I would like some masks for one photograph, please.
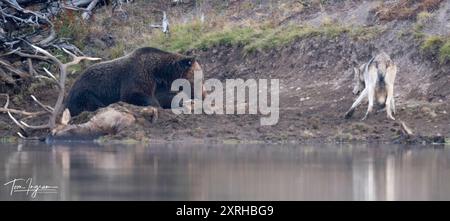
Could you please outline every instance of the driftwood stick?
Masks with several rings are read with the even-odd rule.
[[[0,112],[5,113],[9,112],[8,111],[15,114],[23,115],[29,117],[33,117],[45,114],[47,113],[46,111],[30,112],[15,109],[0,107]]]
[[[401,121],[401,129],[402,133],[406,134],[404,135],[412,136],[414,135],[413,131],[404,123],[406,122]]]
[[[93,0],[88,6],[86,9],[86,11],[82,13],[82,17],[84,20],[88,20],[90,17],[92,13],[92,11],[99,2],[99,0]]]

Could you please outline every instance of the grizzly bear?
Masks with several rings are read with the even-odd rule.
[[[67,96],[66,105],[70,112],[71,116],[75,116],[84,111],[94,111],[98,109],[120,101],[140,106],[149,106],[170,108],[170,100],[175,94],[170,89],[172,82],[177,79],[182,78],[187,79],[192,85],[194,80],[194,71],[202,71],[200,66],[194,57],[190,57],[174,53],[166,52],[155,48],[147,47],[135,49],[131,54],[112,60],[95,64],[86,69],[84,73],[79,76],[73,85]],[[163,101],[163,105],[160,104],[158,97]],[[193,98],[193,90],[190,97]]]

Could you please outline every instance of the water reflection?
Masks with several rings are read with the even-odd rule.
[[[381,145],[377,146],[356,145],[330,146],[313,145],[305,146],[261,146],[253,145],[231,146],[140,145],[132,146],[97,146],[93,144],[43,146],[37,143],[17,146],[5,145],[0,146],[0,200],[7,200],[450,200],[450,149],[442,147],[406,147]],[[45,185],[55,185],[59,187],[58,194],[39,194],[35,199],[21,192],[10,195],[10,187],[3,184],[16,178],[32,178],[34,184]]]

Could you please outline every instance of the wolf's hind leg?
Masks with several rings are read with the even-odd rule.
[[[374,88],[368,88],[368,108],[365,115],[361,120],[364,121],[366,118],[367,120],[368,115],[372,112],[374,103],[375,96],[375,92]]]

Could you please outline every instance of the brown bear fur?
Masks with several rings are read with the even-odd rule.
[[[71,116],[75,116],[84,111],[94,111],[98,109],[120,101],[141,106],[150,106],[161,107],[160,103],[156,97],[160,97],[164,102],[163,107],[170,107],[170,100],[175,94],[169,90],[173,81],[177,79],[182,78],[189,80],[193,86],[194,80],[194,71],[201,71],[201,68],[194,57],[189,57],[174,53],[166,52],[155,48],[147,47],[137,49],[128,55],[113,60],[95,64],[86,69],[84,73],[79,76],[70,90],[65,104],[70,112]]]

